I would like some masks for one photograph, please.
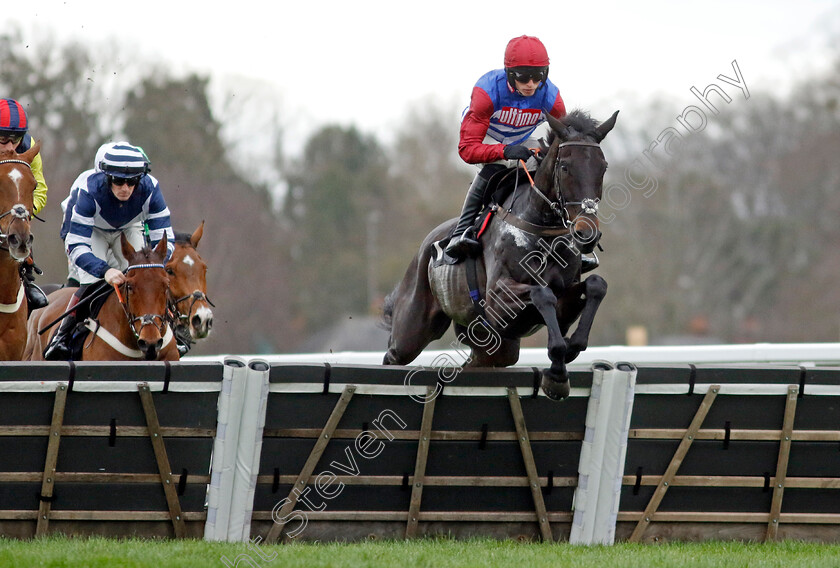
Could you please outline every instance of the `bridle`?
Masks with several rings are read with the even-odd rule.
[[[504,208],[495,204],[492,209],[499,217],[503,221],[528,233],[543,237],[554,237],[569,234],[572,223],[567,207],[571,205],[579,205],[586,214],[597,214],[599,202],[598,198],[587,198],[580,201],[567,201],[562,192],[559,180],[556,182],[558,199],[554,201],[536,186],[523,161],[520,159],[520,167],[517,166],[514,195],[508,207]],[[518,179],[520,168],[524,171],[528,179],[530,188],[543,200],[549,205],[550,209],[561,221],[561,225],[538,225],[525,220],[513,213],[513,208],[516,198],[516,192],[519,186]],[[558,152],[561,147],[572,146],[600,147],[599,143],[584,141],[568,141],[558,145]],[[560,158],[559,151],[554,166],[555,176],[559,166]]]
[[[200,301],[206,301],[210,306],[215,307],[215,305],[207,296],[207,295],[199,290],[195,290],[195,291],[178,299],[170,300],[169,306],[170,311],[175,319],[182,325],[189,326],[189,318],[196,303]],[[189,305],[188,309],[184,312],[180,311],[178,307],[179,304],[188,300],[192,300]]]
[[[124,285],[124,296],[118,293],[118,299],[125,313],[132,331],[137,341],[145,326],[154,325],[163,338],[169,320],[165,315],[157,314],[145,314],[141,316],[135,316],[130,308],[129,293],[128,287]],[[163,264],[136,264],[128,267],[124,272],[126,274],[133,269],[156,268],[166,269]],[[141,323],[139,329],[136,326],[137,321]]]
[[[599,205],[599,198],[586,198],[580,201],[567,201],[561,190],[561,185],[558,179],[556,183],[558,200],[552,200],[535,185],[528,174],[531,188],[546,202],[554,213],[561,218],[564,228],[568,228],[571,222],[568,206],[572,205],[576,205],[581,207],[584,213],[592,215],[597,214]],[[579,146],[600,148],[600,144],[596,142],[582,141],[569,141],[559,144],[557,148],[558,152],[553,170],[556,177],[561,158],[559,154],[559,150],[564,147]]]
[[[8,235],[11,229],[12,224],[18,219],[28,222],[32,220],[32,215],[28,209],[24,204],[19,203],[14,205],[7,211],[0,215],[0,221],[6,217],[11,216],[4,228],[0,224],[0,249],[9,251],[8,242]],[[22,160],[11,159],[7,160],[0,160],[0,164],[18,164],[27,166],[31,171],[31,164]]]

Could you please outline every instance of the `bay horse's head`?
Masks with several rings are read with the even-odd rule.
[[[207,265],[198,253],[196,249],[203,234],[204,222],[203,220],[193,234],[177,233],[175,237],[175,250],[165,268],[170,280],[171,309],[177,326],[184,335],[188,334],[191,340],[203,339],[209,335],[213,325],[212,304],[206,295],[207,289],[206,281]],[[177,335],[179,329],[175,329]]]
[[[618,114],[618,110],[606,121],[600,124],[583,111],[575,110],[562,119],[546,115],[551,131],[548,141],[548,150],[537,173],[537,187],[553,188],[551,197],[559,201],[560,213],[568,224],[570,234],[581,253],[589,253],[595,248],[601,236],[597,214],[603,187],[603,180],[607,167],[607,162],[599,144],[614,127]]]
[[[166,315],[169,286],[169,279],[164,266],[167,250],[167,239],[163,237],[155,248],[144,247],[137,252],[122,233],[121,238],[122,253],[130,266],[126,269],[126,282],[121,286],[122,296],[121,300],[139,350],[144,353],[146,360],[154,360],[163,346],[163,340],[168,322]]]
[[[30,255],[33,238],[30,229],[30,222],[34,205],[34,193],[37,183],[31,169],[31,163],[40,151],[40,143],[36,142],[24,153],[18,154],[12,150],[0,152],[0,248],[8,250],[13,260],[22,261]]]

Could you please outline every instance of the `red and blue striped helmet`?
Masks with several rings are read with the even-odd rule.
[[[0,99],[0,134],[14,134],[18,135],[25,134],[28,129],[28,122],[26,113],[22,105],[14,99]]]

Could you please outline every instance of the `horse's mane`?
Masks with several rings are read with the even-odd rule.
[[[192,234],[185,232],[174,232],[175,240],[175,244],[182,244],[191,245],[191,240]]]
[[[136,251],[137,256],[131,264],[131,265],[142,264],[151,264],[149,263],[157,264],[161,262],[160,258],[155,255],[154,249],[149,246],[144,246],[143,248]],[[156,256],[156,259],[151,257]]]
[[[591,117],[589,112],[579,109],[574,109],[560,120],[563,124],[577,132],[582,137],[596,137],[596,129],[600,123]],[[551,129],[548,140],[549,147],[556,137],[556,133]]]

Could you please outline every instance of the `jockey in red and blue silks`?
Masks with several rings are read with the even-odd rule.
[[[505,51],[504,68],[491,71],[480,78],[473,89],[470,105],[464,113],[460,131],[459,154],[465,162],[478,165],[480,169],[470,187],[458,222],[446,250],[447,254],[459,260],[479,250],[480,246],[470,229],[483,204],[485,190],[493,174],[509,165],[509,160],[527,160],[533,155],[528,147],[537,147],[537,141],[531,138],[536,128],[545,121],[544,113],[560,119],[566,115],[565,105],[557,87],[548,79],[549,59],[545,47],[538,38],[524,35],[510,40]]]
[[[13,99],[0,99],[0,149],[13,150],[20,155],[30,149],[33,142],[28,130],[28,119],[24,108],[19,102]],[[35,266],[31,255],[20,264],[21,280],[24,286],[29,311],[47,306],[48,301],[42,290],[34,283],[34,271],[41,272]],[[33,194],[33,215],[39,213],[46,205],[48,188],[44,178],[42,157],[39,151],[33,160],[30,166],[36,181],[36,187]]]

